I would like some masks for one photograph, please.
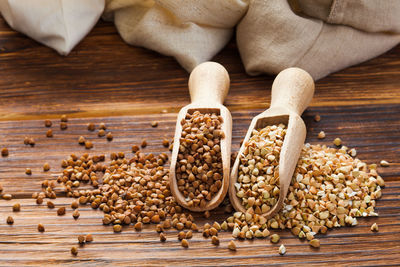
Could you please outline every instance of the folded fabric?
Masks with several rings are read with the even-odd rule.
[[[316,80],[340,69],[368,60],[389,50],[400,42],[400,0],[217,0],[33,0],[0,0],[0,11],[10,26],[55,49],[61,54],[65,55],[86,35],[97,21],[104,10],[103,18],[114,22],[122,38],[129,44],[144,47],[175,58],[187,71],[191,71],[195,66],[214,57],[228,42],[237,26],[236,36],[239,52],[246,70],[251,75],[266,73],[275,74],[288,67],[296,66],[307,70]]]
[[[299,0],[295,1],[269,0],[252,0],[245,16],[237,27],[237,43],[246,71],[253,76],[262,73],[278,73],[285,68],[295,66],[305,69],[312,75],[314,79],[318,79],[338,70],[364,61],[383,53],[396,45],[400,42],[400,0],[383,0],[379,1],[371,0]]]
[[[203,1],[173,0],[107,0],[105,13],[104,17],[109,19],[113,18],[116,26],[121,36],[127,43],[138,46],[149,48],[165,55],[172,56],[189,72],[197,65],[205,61],[209,60],[221,50],[231,38],[234,27],[246,12],[248,4],[246,0],[201,0]]]
[[[7,22],[12,28],[29,36],[39,42],[51,47],[63,55],[68,54],[73,48],[93,27],[97,22],[103,12],[105,3],[104,0],[0,0],[0,12]]]

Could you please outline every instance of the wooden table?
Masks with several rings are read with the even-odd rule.
[[[125,227],[121,234],[114,234],[110,226],[102,226],[102,212],[93,210],[89,207],[81,208],[81,217],[76,221],[71,217],[70,198],[59,197],[54,201],[58,207],[68,203],[67,215],[60,217],[43,205],[39,206],[30,197],[33,192],[40,190],[42,180],[54,178],[61,170],[60,161],[72,153],[84,153],[85,149],[77,144],[78,136],[84,135],[93,140],[94,148],[90,153],[130,152],[131,144],[137,144],[145,137],[149,144],[145,152],[167,151],[161,144],[162,137],[172,138],[177,110],[189,102],[187,87],[188,74],[174,60],[151,51],[126,45],[118,35],[112,24],[101,22],[74,50],[68,57],[61,57],[53,51],[12,30],[0,18],[0,147],[8,147],[11,155],[0,159],[0,180],[5,192],[13,194],[14,199],[10,201],[0,200],[0,265],[43,265],[47,264],[78,265],[248,265],[252,266],[269,264],[282,265],[400,265],[400,47],[395,48],[380,57],[336,73],[317,82],[314,100],[303,116],[308,128],[307,142],[331,145],[334,137],[340,137],[345,145],[357,148],[359,158],[369,163],[379,163],[383,158],[391,163],[389,168],[378,167],[387,185],[376,207],[380,218],[360,218],[358,226],[336,229],[320,236],[321,248],[317,250],[292,236],[289,231],[280,231],[281,241],[287,248],[286,256],[278,255],[278,245],[271,244],[268,240],[237,241],[238,251],[233,253],[226,248],[231,233],[221,233],[221,247],[215,247],[199,234],[195,234],[189,249],[182,249],[176,238],[176,232],[168,232],[168,242],[160,243],[152,227],[147,227],[141,232],[135,232],[132,226]],[[233,114],[233,151],[237,151],[252,117],[268,107],[273,76],[250,77],[244,73],[235,44],[231,42],[214,60],[225,65],[231,76],[231,89],[225,103]],[[106,122],[115,139],[110,143],[85,130],[87,122]],[[79,249],[78,257],[71,256],[69,249],[77,243],[77,236],[83,233],[93,233],[95,242]],[[46,138],[43,121],[47,118],[53,120],[54,138]],[[67,131],[59,131],[59,116],[67,113],[70,119]],[[211,220],[222,220],[227,216],[220,209],[212,212]],[[24,146],[23,140],[25,136],[35,137],[36,147]],[[23,210],[16,213],[11,211],[11,205],[20,202]],[[43,162],[49,162],[52,168],[47,174],[42,171]],[[370,225],[376,221],[379,226],[379,233],[370,232]],[[11,214],[15,220],[14,226],[6,225],[5,220]],[[36,229],[39,222],[45,225],[46,233],[38,233]],[[327,135],[324,140],[317,139],[317,135],[323,129]],[[159,127],[153,129],[149,123],[154,120],[159,121]],[[25,174],[25,167],[30,167],[34,173],[30,176]],[[321,122],[315,122],[312,118],[317,114],[321,115]],[[198,218],[200,226],[206,220]]]

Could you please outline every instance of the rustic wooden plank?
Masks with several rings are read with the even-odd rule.
[[[160,113],[164,108],[174,113],[190,101],[187,92],[187,81],[188,75],[173,59],[142,48],[136,48],[126,45],[117,34],[115,29],[111,23],[100,22],[90,34],[74,50],[68,57],[59,56],[53,51],[13,31],[0,18],[0,67],[2,74],[0,85],[1,120],[42,118],[46,116],[55,117],[62,113],[68,113],[76,117],[85,117],[119,115],[151,113]],[[398,57],[400,46],[384,55],[368,62],[337,73],[319,81],[316,87],[316,96],[311,104],[313,106],[329,106],[391,103],[400,104],[400,97],[397,91],[400,87],[400,61]],[[232,110],[241,110],[249,108],[265,108],[269,102],[270,88],[274,77],[270,76],[251,77],[245,74],[235,45],[232,41],[215,59],[224,65],[231,74],[232,86],[225,103]],[[105,98],[107,103],[107,110],[103,107]]]
[[[139,143],[144,136],[150,144],[143,152],[159,153],[166,150],[160,140],[173,137],[177,110],[189,102],[186,85],[188,74],[172,59],[144,49],[131,47],[123,43],[110,23],[100,22],[84,41],[67,57],[61,57],[51,50],[11,30],[0,17],[0,147],[9,147],[10,155],[0,159],[0,181],[5,191],[14,194],[16,199],[9,201],[0,200],[0,266],[21,265],[43,265],[47,264],[92,266],[97,265],[138,266],[170,265],[174,266],[203,265],[253,266],[264,265],[336,265],[357,266],[400,265],[400,112],[400,46],[380,57],[339,72],[317,82],[317,90],[311,106],[303,115],[308,130],[307,143],[332,145],[334,137],[340,137],[345,145],[357,149],[359,158],[368,163],[378,163],[383,158],[392,164],[387,168],[378,167],[379,172],[387,183],[377,204],[377,210],[380,216],[376,218],[360,218],[358,226],[335,229],[319,237],[322,245],[320,249],[312,249],[308,244],[293,237],[289,231],[278,231],[282,238],[280,244],[271,244],[268,240],[236,241],[239,250],[233,253],[226,248],[232,238],[230,233],[220,233],[221,245],[217,249],[209,241],[196,232],[188,250],[181,248],[176,238],[177,231],[167,232],[168,241],[164,244],[159,242],[153,226],[147,226],[140,232],[134,231],[132,226],[125,227],[121,234],[113,234],[111,227],[101,225],[102,212],[93,210],[87,206],[79,208],[81,215],[78,220],[72,219],[70,205],[72,198],[65,198],[59,188],[60,197],[53,201],[57,207],[67,206],[67,214],[61,217],[44,205],[36,205],[30,195],[39,189],[42,179],[54,179],[61,170],[60,161],[71,153],[81,154],[88,151],[77,144],[78,136],[83,135],[93,141],[95,147],[88,153],[95,154],[122,151],[130,156],[130,145]],[[252,117],[268,106],[272,76],[250,77],[244,73],[235,44],[231,42],[215,59],[226,66],[231,75],[232,87],[226,102],[233,115],[233,151],[237,151]],[[105,122],[115,139],[110,142],[85,129],[88,122]],[[91,232],[96,240],[80,249],[78,257],[70,256],[69,249],[76,244],[77,235]],[[199,214],[195,215],[198,225],[216,220],[221,222],[228,215],[220,208],[212,212],[208,221]],[[44,118],[53,119],[54,138],[45,138]],[[59,114],[67,113],[71,118],[66,131],[59,130]],[[25,146],[22,141],[25,136],[35,137],[36,147]],[[287,247],[287,254],[281,257],[277,251],[281,243]],[[48,161],[53,169],[44,174],[41,166]],[[21,212],[12,212],[11,206],[17,202],[22,205]],[[380,231],[376,233],[369,231],[373,222],[378,222]],[[11,226],[5,224],[5,217],[14,216],[15,224]],[[45,225],[46,233],[38,233],[36,227],[39,222]],[[323,140],[316,139],[320,130],[325,131],[327,137]],[[27,176],[24,172],[26,167],[32,168],[34,174]],[[160,125],[153,129],[149,123],[156,119]],[[312,119],[317,113],[323,118],[317,123]]]

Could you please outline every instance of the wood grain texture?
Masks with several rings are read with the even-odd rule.
[[[380,57],[334,74],[316,83],[316,93],[311,105],[302,116],[307,126],[307,142],[331,145],[334,137],[340,137],[345,145],[357,148],[359,158],[369,163],[378,163],[383,158],[392,164],[387,168],[377,168],[387,183],[382,198],[377,204],[378,218],[360,218],[358,226],[332,230],[326,235],[320,235],[321,248],[317,250],[295,238],[287,231],[278,231],[282,238],[279,244],[271,244],[268,240],[237,241],[238,252],[231,252],[226,247],[232,236],[228,233],[220,233],[221,246],[213,247],[210,240],[196,233],[187,250],[181,248],[174,231],[168,232],[166,244],[160,243],[153,227],[146,227],[142,232],[135,232],[132,226],[125,227],[121,234],[113,234],[111,227],[101,225],[102,212],[86,207],[80,208],[81,217],[75,221],[68,206],[66,216],[57,216],[56,211],[35,204],[29,195],[40,189],[40,181],[57,176],[61,169],[59,162],[73,152],[79,154],[87,151],[77,143],[79,135],[83,135],[94,142],[93,154],[123,151],[129,155],[131,145],[139,143],[145,137],[150,145],[143,151],[157,153],[167,150],[161,145],[162,137],[173,138],[176,114],[181,107],[189,103],[187,84],[188,74],[172,59],[141,48],[135,48],[125,45],[111,24],[100,22],[84,41],[67,57],[62,57],[9,28],[0,17],[0,147],[8,147],[10,154],[7,158],[0,158],[0,182],[6,191],[17,198],[10,201],[0,200],[0,266],[29,265],[41,266],[48,264],[89,266],[100,265],[231,265],[254,266],[270,264],[295,266],[338,265],[355,266],[400,265],[400,47],[395,48]],[[233,116],[232,151],[237,151],[252,118],[268,106],[273,76],[248,77],[244,72],[235,45],[232,41],[215,59],[226,67],[231,76],[231,87],[226,103]],[[115,139],[110,142],[85,129],[88,122],[105,122]],[[77,235],[92,232],[95,241],[80,249],[77,257],[71,256],[69,250],[77,241]],[[44,118],[53,119],[54,138],[45,138]],[[59,130],[59,114],[69,113],[68,130]],[[69,205],[72,199],[66,197],[57,189],[61,196],[54,201],[56,206]],[[223,220],[226,216],[221,209],[216,209],[209,220]],[[35,137],[36,147],[25,146],[23,142],[24,136]],[[22,203],[21,211],[16,214],[10,210],[15,202]],[[288,251],[283,257],[277,253],[280,244],[284,244]],[[5,218],[11,214],[15,220],[14,226],[6,225]],[[36,228],[39,221],[45,225],[46,233],[38,233]],[[376,221],[379,226],[379,233],[370,232],[370,225]],[[45,174],[42,170],[44,162],[50,162],[51,170]],[[324,140],[317,139],[317,135],[323,129],[327,135]],[[33,173],[30,177],[24,173],[26,167],[32,168]],[[156,119],[160,125],[153,129],[149,123]],[[321,121],[317,123],[312,118],[317,114],[321,115]],[[196,219],[200,225],[206,221],[198,215]]]

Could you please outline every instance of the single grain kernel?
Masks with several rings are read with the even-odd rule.
[[[71,250],[71,254],[75,256],[78,254],[78,249],[76,247],[72,247]]]
[[[12,199],[12,195],[10,194],[3,194],[3,196],[2,196],[4,200],[11,200]]]
[[[390,165],[390,163],[389,162],[385,160],[381,160],[380,163],[381,166],[384,167],[389,167]]]
[[[320,131],[319,135],[318,133],[318,138],[320,139],[324,139],[326,136],[324,131]]]
[[[3,157],[7,157],[9,154],[9,152],[7,148],[3,148],[2,147],[1,154]]]
[[[286,248],[283,244],[279,247],[279,251],[278,249],[280,255],[284,255],[286,252]]]
[[[88,131],[94,131],[95,129],[95,124],[93,123],[89,123],[87,126]]]
[[[379,228],[377,224],[378,223],[374,223],[371,227],[370,229],[372,230],[370,231],[377,232],[379,231]]]
[[[25,172],[27,175],[31,175],[32,174],[32,170],[30,168],[26,168]]]
[[[189,243],[186,239],[182,239],[181,244],[182,247],[187,248],[189,247]]]
[[[72,214],[72,215],[75,220],[79,218],[80,214],[78,210],[79,209],[75,209]]]
[[[60,120],[62,121],[60,122],[68,122],[68,120],[67,115],[64,114],[62,115]]]
[[[90,149],[93,148],[93,143],[90,141],[85,141],[85,147],[86,149]]]
[[[320,243],[319,239],[312,239],[309,243],[309,245],[315,248],[316,248],[320,247]]]
[[[142,223],[141,222],[137,222],[134,226],[134,229],[137,231],[141,231],[142,229]]]
[[[30,138],[28,139],[28,143],[32,148],[35,144],[35,142],[34,138]]]
[[[132,148],[131,147],[133,153],[137,153],[135,152],[139,151],[139,146],[135,145],[133,145]]]
[[[50,166],[49,163],[46,162],[43,166],[43,171],[46,172],[50,170]]]
[[[166,241],[166,237],[164,233],[161,232],[159,236],[161,242],[165,242]]]
[[[36,198],[36,202],[39,206],[40,205],[43,203],[43,197],[40,197],[40,196]]]
[[[85,236],[81,235],[79,235],[78,238],[78,243],[80,244],[84,244],[85,242]]]
[[[105,123],[100,123],[99,125],[99,129],[106,130],[107,128]]]
[[[209,210],[205,211],[203,215],[204,217],[204,218],[208,219],[211,215],[209,211],[207,211]]]
[[[60,128],[61,130],[65,130],[69,127],[68,126],[66,122],[61,122],[60,124]]]
[[[24,137],[24,143],[25,145],[29,145],[29,138],[28,137]]]
[[[93,242],[94,239],[93,238],[92,234],[87,234],[85,238],[85,241],[88,242]]]
[[[47,206],[50,210],[51,209],[55,208],[55,206],[53,202],[49,201],[47,201]]]
[[[280,236],[278,234],[274,234],[270,236],[270,241],[273,243],[278,243],[280,239]]]
[[[113,231],[117,233],[120,232],[121,232],[122,228],[122,226],[118,224],[115,224],[113,227]]]
[[[147,146],[147,142],[146,139],[143,139],[141,143],[141,147],[144,148]]]
[[[236,251],[237,248],[236,245],[233,240],[231,240],[228,245],[228,249],[232,251]]]
[[[186,235],[185,232],[182,231],[178,233],[178,239],[181,240],[185,239]]]
[[[217,236],[213,235],[215,236],[212,236],[211,243],[216,246],[218,246],[220,242]]]
[[[169,143],[170,144],[168,139],[164,138],[162,142],[162,145],[165,147],[169,147]]]
[[[86,140],[84,136],[80,136],[78,139],[78,144],[83,145],[85,145]]]
[[[57,215],[60,216],[65,215],[66,211],[66,208],[64,207],[60,207],[57,211]]]
[[[74,200],[71,204],[71,208],[73,209],[77,209],[79,206],[79,205],[78,201]]]
[[[48,131],[47,129],[46,136],[46,137],[51,138],[49,137],[53,137],[53,132],[50,128]]]
[[[41,223],[39,223],[37,228],[39,232],[45,232],[45,229],[43,224]]]
[[[108,132],[106,136],[106,137],[108,141],[112,141],[113,140],[113,136],[111,132]]]
[[[105,134],[106,134],[104,129],[100,129],[98,132],[98,136],[101,137],[105,136]]]
[[[158,126],[158,122],[156,121],[152,121],[151,124],[152,127],[154,128]]]
[[[340,146],[342,142],[343,141],[339,138],[335,138],[333,142],[335,144],[333,145]]]
[[[44,121],[45,127],[51,127],[52,126],[52,122],[49,120],[47,119]]]
[[[314,116],[314,120],[317,122],[319,122],[321,119],[320,114],[319,116],[318,114]]]
[[[19,203],[15,203],[12,208],[13,211],[15,212],[19,212],[21,208],[21,205]]]
[[[15,222],[14,221],[13,217],[9,216],[8,216],[6,221],[7,223],[7,224],[11,225]]]
[[[193,233],[190,229],[188,232],[186,232],[185,238],[187,239],[191,239],[193,235]]]

